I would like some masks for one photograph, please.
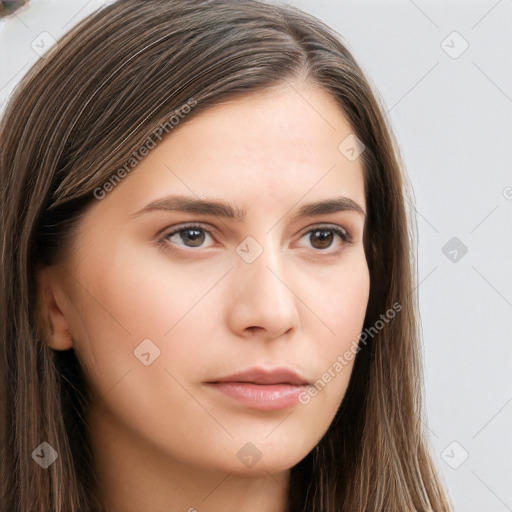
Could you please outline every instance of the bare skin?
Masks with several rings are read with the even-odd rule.
[[[356,341],[363,326],[369,291],[369,275],[363,245],[365,198],[361,158],[350,162],[337,147],[353,131],[334,100],[324,92],[303,82],[265,93],[252,94],[215,107],[183,123],[146,156],[136,169],[86,213],[72,251],[59,263],[38,273],[38,285],[52,330],[51,345],[55,350],[75,349],[96,398],[88,414],[95,464],[100,484],[96,491],[109,512],[161,511],[238,512],[281,512],[285,509],[290,468],[304,458],[325,434],[345,394],[353,363],[349,362],[308,404],[297,403],[270,411],[247,406],[206,383],[248,368],[289,367],[312,384]],[[213,215],[162,210],[139,213],[147,204],[170,195],[220,200],[247,211],[243,221]],[[361,208],[297,217],[301,205],[342,196],[350,199]],[[203,230],[170,232],[189,223],[201,223]],[[325,224],[349,233],[350,244]],[[321,226],[325,238],[314,235]]]

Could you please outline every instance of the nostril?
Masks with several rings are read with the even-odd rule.
[[[253,333],[257,333],[262,330],[264,330],[264,328],[260,326],[250,326],[246,328],[247,331]]]

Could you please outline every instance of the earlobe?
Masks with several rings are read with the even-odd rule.
[[[59,350],[67,350],[73,347],[73,341],[69,329],[69,324],[58,302],[55,290],[55,286],[48,268],[40,268],[36,272],[37,303],[35,317],[36,329],[41,341],[52,349]]]

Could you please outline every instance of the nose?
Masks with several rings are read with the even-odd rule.
[[[272,340],[288,335],[298,328],[300,320],[297,306],[300,301],[294,290],[294,283],[290,281],[290,273],[285,270],[284,252],[276,240],[270,240],[262,246],[263,251],[255,260],[250,263],[237,255],[235,268],[231,275],[231,287],[232,293],[228,316],[231,329],[246,338],[259,337],[263,339]]]

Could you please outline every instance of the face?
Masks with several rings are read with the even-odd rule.
[[[214,107],[183,123],[153,149],[127,177],[86,212],[71,252],[48,271],[55,303],[50,312],[56,349],[74,347],[96,399],[90,418],[96,430],[115,430],[120,439],[180,464],[242,474],[275,473],[289,469],[307,455],[327,431],[344,396],[354,360],[339,358],[353,347],[363,326],[369,291],[369,274],[363,246],[365,199],[361,158],[348,159],[338,146],[353,131],[332,98],[314,86],[299,84],[245,97]],[[187,207],[170,196],[179,196],[184,200],[221,203],[223,208]],[[341,199],[337,206],[303,209],[307,205]]]

